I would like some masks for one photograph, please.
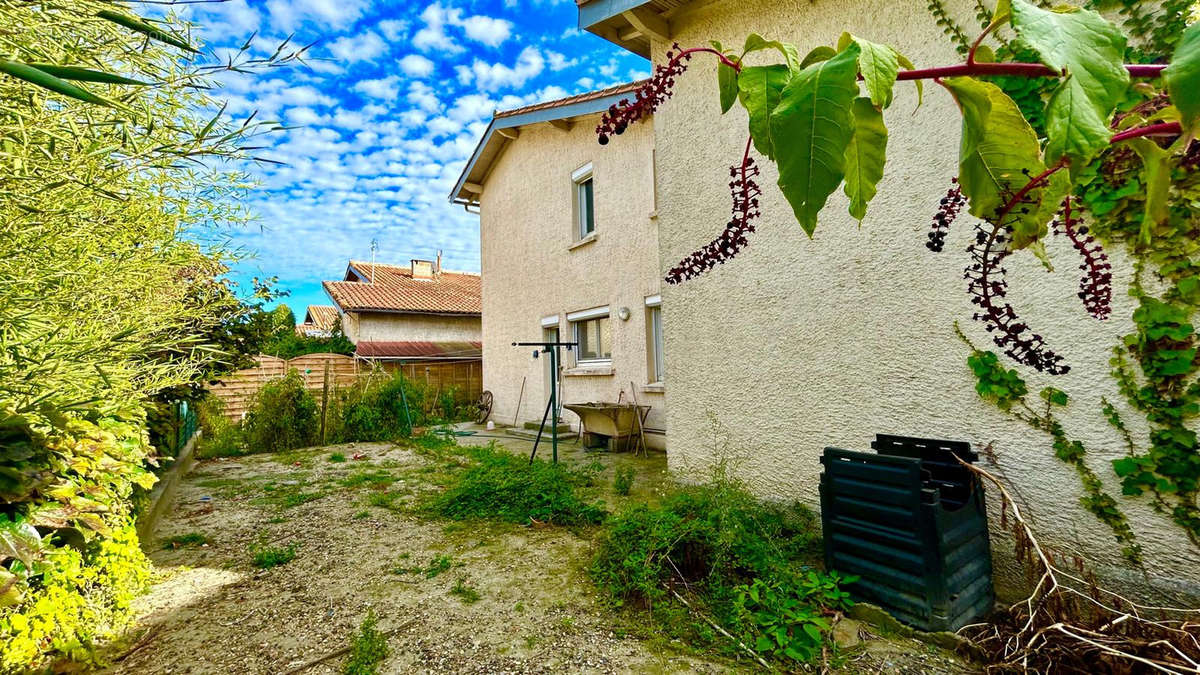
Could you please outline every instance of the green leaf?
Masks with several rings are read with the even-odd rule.
[[[108,106],[113,106],[112,102],[42,70],[26,64],[0,59],[0,71],[38,86],[75,99],[94,104]]]
[[[779,103],[784,88],[788,83],[790,72],[786,66],[777,64],[768,66],[756,66],[744,67],[737,79],[740,101],[748,112],[750,133],[757,151],[768,158],[774,158],[775,152],[772,140],[773,132],[769,123],[769,117]]]
[[[1012,0],[998,0],[995,9],[992,14],[992,19],[989,24],[985,27],[985,32],[990,32],[996,28],[1010,21],[1012,17]]]
[[[1165,222],[1169,214],[1169,194],[1171,174],[1170,154],[1150,139],[1143,137],[1130,139],[1125,143],[1139,155],[1143,163],[1143,181],[1145,185],[1145,210],[1140,235],[1142,243],[1149,243],[1157,226]]]
[[[1126,457],[1118,460],[1113,460],[1112,464],[1114,471],[1118,477],[1123,477],[1128,476],[1139,470],[1139,464],[1135,458],[1131,457]]]
[[[148,85],[148,83],[113,74],[72,66],[60,66],[49,64],[28,64],[32,67],[64,80],[69,80],[128,85]]]
[[[774,644],[766,635],[759,635],[756,640],[755,650],[759,652],[767,652],[773,649]]]
[[[893,100],[893,91],[899,67],[897,52],[890,47],[865,40],[846,32],[841,37],[838,44],[841,51],[850,43],[858,44],[860,51],[858,58],[859,69],[872,103],[886,110]]]
[[[1030,182],[1031,178],[1044,172],[1037,136],[1012,100],[997,85],[967,77],[945,78],[942,83],[956,99],[963,115],[959,181],[964,194],[969,198],[969,213],[990,222],[994,221],[1007,201]],[[1014,249],[1025,248],[1046,233],[1048,218],[1044,215],[1048,209],[1040,201],[1037,209],[1016,208],[1011,211]],[[1045,188],[1034,188],[1027,193],[1030,199],[1041,200]]]
[[[878,181],[882,179],[886,157],[887,130],[880,110],[873,105],[870,99],[861,97],[854,99],[851,109],[854,130],[851,142],[847,147],[845,169],[845,193],[850,199],[849,213],[861,222],[866,214],[868,202],[876,195]]]
[[[915,66],[909,59],[899,52],[896,52],[897,59],[900,66],[907,70],[915,70]],[[923,83],[921,79],[912,80],[917,90],[918,96],[918,103],[917,107],[919,108],[923,101]]]
[[[836,50],[828,46],[822,45],[812,49],[804,58],[800,64],[801,69],[805,68],[814,63],[828,60],[837,54]]]
[[[1193,137],[1200,128],[1200,21],[1190,26],[1184,33],[1177,45],[1170,64],[1163,72],[1162,76],[1172,102],[1179,109],[1183,130]]]
[[[779,141],[777,164],[779,168],[779,186],[791,205],[802,228],[811,237],[817,225],[817,215],[844,176],[845,156],[853,134],[850,106],[859,93],[856,80],[859,46],[851,45],[833,58],[809,66],[793,76],[783,91],[781,101],[769,118],[772,136]]]
[[[97,16],[145,35],[154,40],[168,44],[193,53],[200,53],[199,51],[180,39],[166,33],[152,25],[140,19],[109,10],[98,11]]]
[[[769,41],[756,33],[752,33],[747,38],[744,47],[742,58],[751,53],[766,49],[776,49],[784,56],[788,69],[792,71],[797,71],[801,69],[800,65],[801,61],[798,50],[794,45],[777,41]]]
[[[718,65],[718,81],[720,96],[720,101],[722,114],[727,113],[738,99],[739,90],[738,83],[738,72],[732,67],[721,61]]]
[[[1024,0],[1012,0],[1012,26],[1024,43],[1037,52],[1041,62],[1065,75],[1047,101],[1045,162],[1052,165],[1065,155],[1070,161],[1073,174],[1082,169],[1097,154],[1108,146],[1111,135],[1107,120],[1128,89],[1130,78],[1123,62],[1127,39],[1119,28],[1095,12],[1072,7],[1053,10],[1044,10]]]

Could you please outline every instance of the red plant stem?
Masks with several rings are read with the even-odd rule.
[[[1134,138],[1150,136],[1174,136],[1182,133],[1182,129],[1180,124],[1176,122],[1164,122],[1131,129],[1116,134],[1110,139],[1110,143],[1117,143]]]
[[[1014,195],[1000,210],[996,219],[997,223],[1003,222],[1005,218],[1024,198],[1030,192],[1041,185],[1053,174],[1067,166],[1067,160],[1064,156],[1056,163],[1031,180],[1019,190]]]
[[[963,64],[923,69],[903,70],[898,73],[897,79],[902,81],[959,76],[1003,76],[1036,77],[1060,77],[1061,73],[1047,66],[1037,63],[984,63],[972,62]],[[1126,64],[1125,67],[1132,77],[1143,78],[1156,78],[1166,66],[1162,64]]]
[[[742,68],[740,63],[732,60],[716,49],[705,47],[696,47],[683,50],[671,61],[674,62],[684,58],[689,55],[695,53],[709,53],[715,55],[720,62],[732,68],[736,71],[740,73]]]

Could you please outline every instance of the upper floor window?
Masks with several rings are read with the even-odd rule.
[[[576,224],[576,239],[583,239],[595,232],[594,198],[594,185],[592,164],[588,164],[576,170],[572,175],[573,187],[575,200],[574,209]]]

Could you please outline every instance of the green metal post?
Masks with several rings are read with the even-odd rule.
[[[552,442],[552,452],[553,462],[557,463],[558,456],[557,451],[558,442],[557,437],[558,413],[558,393],[557,389],[559,348],[556,344],[550,352],[551,358],[551,406]]]

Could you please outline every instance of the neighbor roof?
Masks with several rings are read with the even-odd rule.
[[[323,281],[323,288],[341,311],[359,311],[467,315],[481,315],[481,279],[479,275],[459,272],[440,272],[431,279],[413,279],[411,267],[351,260],[346,271],[348,281]]]
[[[467,186],[483,186],[492,168],[512,140],[500,131],[542,122],[561,120],[602,112],[629,95],[646,81],[641,80],[551,101],[531,105],[507,111],[496,112],[450,194],[450,202],[460,204],[470,204],[478,202],[478,193]]]
[[[336,307],[329,305],[309,305],[306,310],[306,315],[304,321],[305,324],[309,324],[318,329],[323,330],[331,330],[339,316],[339,313]]]

